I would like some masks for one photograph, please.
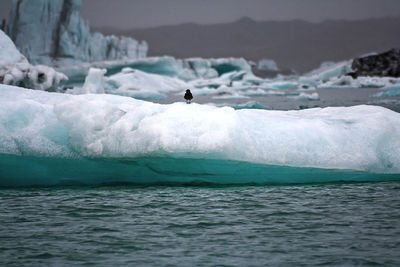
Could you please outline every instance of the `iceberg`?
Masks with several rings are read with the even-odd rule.
[[[23,0],[13,0],[10,19],[11,23],[8,26],[8,33],[16,45],[32,64],[61,65],[73,64],[77,62],[85,62],[139,58],[146,57],[148,46],[146,42],[140,42],[128,37],[104,36],[99,33],[91,34],[88,23],[80,17],[79,12],[82,4],[82,0],[39,0],[35,1]]]
[[[179,79],[171,77],[143,72],[139,70],[135,70],[131,68],[124,68],[121,72],[106,78],[106,93],[133,97],[137,99],[164,99],[167,93],[177,91],[184,92],[185,89],[189,88],[189,85],[183,81]]]
[[[107,71],[105,69],[101,69],[91,68],[88,74],[82,87],[77,87],[72,90],[67,91],[73,94],[104,94],[105,92],[105,80],[104,75]]]
[[[376,88],[392,90],[400,86],[400,78],[376,76],[366,76],[354,75],[352,67],[352,60],[346,61],[335,63],[328,62],[321,64],[320,68],[312,71],[305,75],[300,77],[298,80],[300,88],[307,87],[307,88],[330,89],[341,89],[364,88]],[[384,92],[376,94],[376,96],[393,96],[393,94]]]
[[[0,85],[0,164],[2,171],[0,175],[0,186],[31,184],[54,184],[63,179],[77,181],[77,175],[85,181],[101,176],[103,182],[138,182],[173,181],[201,181],[226,183],[247,182],[311,182],[303,177],[309,175],[316,181],[326,181],[374,179],[400,179],[400,114],[381,107],[364,105],[351,107],[317,108],[298,111],[274,111],[254,109],[235,110],[229,107],[218,107],[206,105],[178,103],[163,105],[115,95],[96,94],[74,95],[28,90],[12,86]],[[43,180],[24,180],[33,177]],[[236,176],[235,169],[242,177]]]
[[[347,74],[353,71],[351,67],[352,62],[353,61],[349,60],[348,61],[344,61],[336,63],[332,62],[325,62],[321,64],[320,68],[314,70],[303,76],[304,81],[310,80],[317,81],[326,82],[333,78],[339,77]]]
[[[279,69],[275,61],[270,59],[261,59],[263,60],[259,60],[257,66],[258,70],[267,71],[271,71],[278,72],[279,70]]]
[[[11,40],[4,32],[0,30],[0,83],[10,85],[17,85],[22,87],[40,90],[55,91],[59,90],[59,84],[66,81],[68,78],[63,74],[55,71],[53,68],[42,65],[38,65],[34,66],[30,64],[26,58],[20,53]]]

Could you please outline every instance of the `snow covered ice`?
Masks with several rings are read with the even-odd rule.
[[[270,59],[261,59],[263,60],[259,60],[257,67],[259,70],[270,71],[275,71],[275,72],[279,71],[279,69],[275,61]]]
[[[89,157],[94,158],[128,158],[151,157],[195,158],[202,159],[244,161],[261,164],[334,169],[346,169],[377,173],[400,173],[400,114],[381,107],[371,106],[363,106],[311,109],[300,111],[234,110],[228,107],[219,108],[207,105],[176,103],[168,105],[155,104],[126,97],[107,95],[71,95],[28,90],[0,84],[1,93],[0,98],[0,154],[65,158]]]

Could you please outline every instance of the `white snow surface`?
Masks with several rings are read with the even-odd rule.
[[[0,84],[0,153],[5,154],[74,158],[84,157],[107,158],[164,157],[232,160],[277,165],[355,170],[378,173],[400,173],[400,114],[381,107],[367,106],[320,108],[297,111],[235,110],[229,107],[218,108],[214,106],[193,104],[177,103],[166,105],[156,104],[121,96],[98,94],[72,95],[29,90]]]

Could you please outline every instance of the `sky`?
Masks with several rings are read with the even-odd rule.
[[[259,21],[271,20],[283,20],[302,19],[313,22],[317,22],[329,19],[343,19],[354,20],[375,17],[395,16],[400,17],[400,0],[84,0],[80,15],[89,20],[91,26],[100,27],[105,26],[123,29],[138,28],[143,28],[192,22],[203,24],[230,22],[246,16]],[[0,0],[0,18],[7,17],[11,6],[11,0]]]

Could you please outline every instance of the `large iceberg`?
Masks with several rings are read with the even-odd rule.
[[[59,90],[59,84],[67,80],[67,77],[63,74],[56,71],[51,67],[40,65],[33,66],[28,61],[18,50],[10,39],[4,32],[0,30],[0,83],[10,85],[17,85],[22,87],[41,90],[54,91]]]
[[[166,105],[157,104],[120,96],[106,95],[70,95],[29,90],[0,84],[0,155],[15,155],[23,157],[43,157],[73,159],[85,158],[104,159],[166,158],[183,159],[200,159],[245,162],[265,165],[362,171],[369,173],[400,174],[400,114],[381,107],[371,106],[337,107],[333,108],[318,108],[299,111],[238,110],[228,107],[219,108],[214,106],[194,104],[188,105],[182,102]]]
[[[91,34],[88,23],[80,17],[79,11],[82,4],[82,0],[39,0],[35,1],[25,0],[13,0],[12,12],[10,18],[11,22],[8,26],[8,33],[22,53],[27,57],[30,62],[36,64],[57,65],[62,65],[74,62],[86,62],[138,58],[146,57],[148,47],[146,42],[139,42],[131,38],[126,37],[104,36],[99,33]]]

